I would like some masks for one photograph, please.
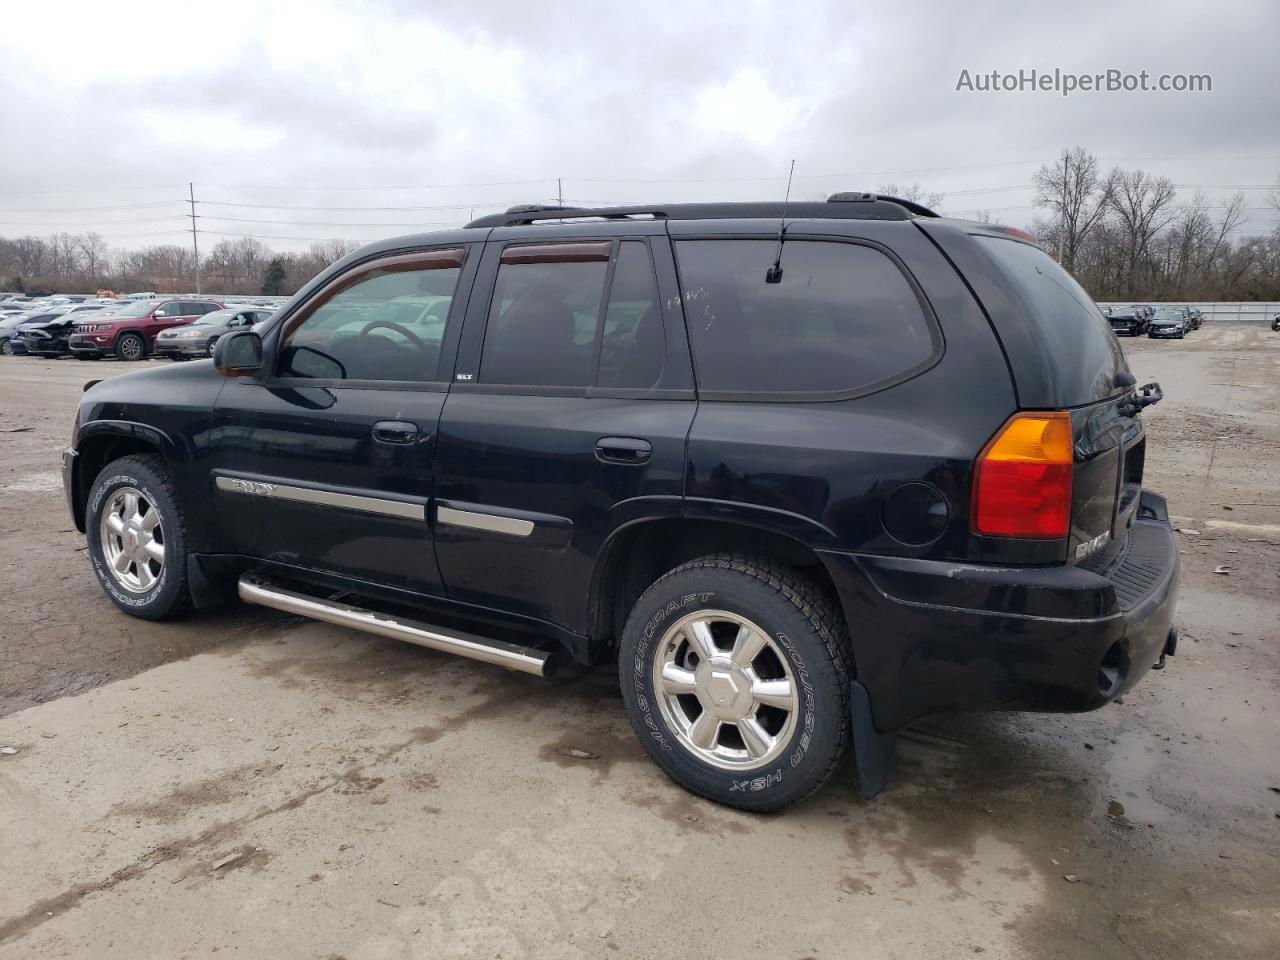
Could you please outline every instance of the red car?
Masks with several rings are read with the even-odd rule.
[[[78,359],[94,359],[113,354],[121,360],[141,360],[153,353],[156,336],[163,330],[190,323],[205,314],[222,308],[222,304],[209,300],[159,298],[148,300],[138,300],[100,320],[89,319],[77,325],[69,340],[69,347]]]

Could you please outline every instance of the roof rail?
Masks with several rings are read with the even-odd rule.
[[[515,206],[503,213],[484,216],[465,224],[468,228],[528,225],[547,221],[654,219],[690,220],[705,219],[778,219],[785,213],[787,221],[803,219],[850,219],[905,220],[915,217],[937,217],[936,212],[909,200],[866,193],[838,193],[831,196],[828,201],[783,203],[770,201],[760,202],[687,203],[606,207],[595,208],[532,204]]]
[[[938,213],[923,205],[908,199],[879,194],[856,192],[837,192],[828,197],[828,202],[863,202],[882,201],[899,204],[917,216],[936,218],[941,217]]]

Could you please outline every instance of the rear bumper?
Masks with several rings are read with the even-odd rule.
[[[1099,708],[1131,688],[1161,657],[1172,629],[1179,574],[1178,555],[1162,497],[1145,491],[1127,545],[1104,571],[1091,571],[1078,566],[1004,567],[830,553],[821,555],[838,589],[852,635],[857,678],[868,690],[876,729],[891,732],[921,716],[942,711],[997,710],[1076,712]]]

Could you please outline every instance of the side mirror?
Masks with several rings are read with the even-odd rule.
[[[217,340],[214,357],[216,371],[223,376],[232,377],[255,374],[260,371],[264,364],[263,344],[260,336],[252,331],[238,331],[222,336]]]

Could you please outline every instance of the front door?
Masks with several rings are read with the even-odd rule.
[[[237,552],[302,569],[319,571],[390,588],[437,595],[441,588],[428,523],[437,427],[452,365],[450,330],[463,308],[473,269],[466,268],[467,244],[455,244],[364,262],[333,278],[266,336],[270,377],[233,379],[220,393],[215,410],[213,486],[220,519]]]
[[[588,593],[596,558],[611,532],[639,517],[678,516],[681,509],[685,442],[696,405],[686,342],[681,325],[669,244],[656,223],[651,236],[608,237],[608,225],[546,228],[554,239],[530,244],[527,231],[518,239],[492,239],[486,246],[468,315],[454,383],[442,416],[436,464],[436,549],[449,598],[552,623],[582,635],[588,632]]]

